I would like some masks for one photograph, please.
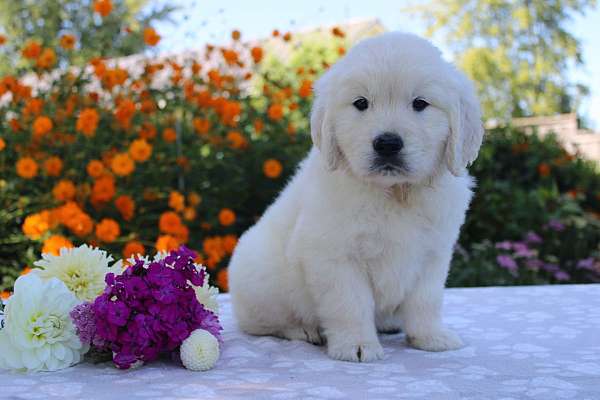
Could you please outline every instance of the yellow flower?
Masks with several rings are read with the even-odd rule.
[[[59,251],[59,255],[55,255],[44,253],[41,260],[35,262],[34,265],[40,268],[39,272],[39,276],[44,279],[58,278],[66,285],[68,289],[76,295],[79,300],[86,301],[90,301],[102,293],[105,286],[104,278],[107,273],[111,271],[109,264],[114,259],[104,251],[85,245],[74,248],[62,247]]]

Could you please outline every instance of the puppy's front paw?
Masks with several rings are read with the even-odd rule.
[[[379,342],[375,341],[376,342],[367,342],[355,344],[346,343],[342,344],[330,343],[327,350],[328,354],[331,358],[344,361],[361,362],[369,362],[382,359],[384,354],[383,349]]]
[[[450,330],[445,329],[438,331],[429,333],[424,335],[414,336],[407,336],[407,341],[409,345],[418,349],[437,352],[442,351],[455,350],[464,346],[464,344],[457,334]]]

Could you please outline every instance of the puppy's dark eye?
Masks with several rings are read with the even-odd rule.
[[[417,98],[413,100],[412,105],[413,109],[418,112],[422,111],[430,105],[428,102],[421,98]]]
[[[369,105],[369,103],[367,99],[363,97],[358,97],[353,103],[354,107],[360,111],[363,111],[367,109]]]

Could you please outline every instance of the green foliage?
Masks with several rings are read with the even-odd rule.
[[[566,79],[568,68],[582,64],[581,46],[577,38],[567,28],[576,14],[583,14],[585,10],[596,5],[596,0],[551,0],[506,1],[490,0],[432,0],[411,10],[426,21],[429,35],[437,34],[445,38],[453,52],[458,65],[474,80],[479,92],[486,118],[492,118],[507,121],[512,117],[535,115],[549,115],[571,111],[576,108],[578,99],[587,93],[585,86],[572,84]]]
[[[0,74],[11,72],[17,67],[21,48],[29,40],[37,40],[42,46],[57,49],[58,60],[63,64],[67,56],[64,51],[60,51],[59,41],[63,34],[75,35],[77,43],[74,55],[69,57],[69,65],[82,65],[93,57],[99,56],[110,58],[133,54],[144,50],[144,43],[141,39],[144,27],[148,26],[154,21],[167,19],[175,8],[171,6],[149,9],[146,5],[149,0],[112,0],[113,8],[109,15],[102,17],[98,14],[90,12],[93,7],[94,0],[0,0],[0,34],[6,35],[7,43],[0,48]]]
[[[542,140],[535,135],[527,135],[509,128],[489,131],[479,156],[471,169],[471,174],[478,180],[474,198],[461,234],[448,283],[451,286],[468,286],[551,283],[566,281],[571,282],[600,281],[600,174],[595,163],[568,155],[552,135]],[[496,244],[507,242],[516,243],[526,243],[532,252],[529,257],[515,256],[514,252],[497,248]],[[517,272],[500,267],[497,260],[498,255],[507,255],[516,260],[518,267]],[[542,243],[527,243],[527,233],[533,233],[542,238]],[[591,259],[592,268],[586,269],[578,266],[581,260]],[[551,227],[563,225],[560,231]]]

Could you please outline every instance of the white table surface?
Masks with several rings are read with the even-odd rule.
[[[461,289],[447,289],[445,305],[445,321],[469,344],[461,350],[442,353],[430,353],[407,348],[403,334],[380,336],[385,352],[385,360],[364,364],[333,361],[327,357],[323,348],[298,341],[288,341],[267,337],[252,337],[239,332],[232,317],[228,295],[220,298],[225,343],[217,367],[209,372],[191,372],[170,362],[157,362],[132,371],[119,371],[109,363],[96,365],[86,363],[55,373],[24,374],[0,372],[0,399],[226,399],[233,398],[256,399],[444,399],[502,400],[517,399],[561,399],[600,400],[600,285],[565,285],[553,286]]]

